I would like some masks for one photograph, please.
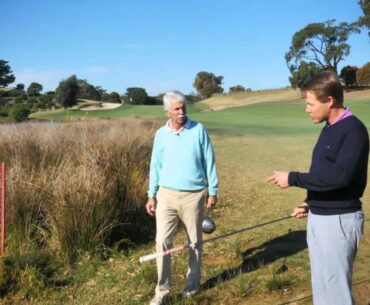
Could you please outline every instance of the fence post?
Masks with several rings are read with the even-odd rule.
[[[1,254],[4,254],[5,252],[5,241],[6,237],[5,220],[5,189],[6,185],[5,176],[5,164],[6,163],[2,162],[1,167]]]

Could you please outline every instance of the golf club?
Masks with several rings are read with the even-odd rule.
[[[216,225],[212,218],[209,215],[211,208],[208,208],[206,213],[206,217],[204,217],[202,224],[202,231],[207,234],[213,233],[215,231],[216,227]]]
[[[181,245],[177,247],[172,248],[162,252],[153,253],[151,254],[145,255],[139,258],[139,260],[141,264],[145,262],[150,261],[162,256],[169,255],[180,252],[186,249],[195,249],[197,245],[197,244],[188,243],[188,244]],[[220,235],[207,239],[204,240],[200,243],[203,244],[214,241],[219,239],[228,237],[237,234],[241,233],[245,231],[260,227],[277,222],[291,218],[291,215],[269,221],[264,223],[241,229]]]

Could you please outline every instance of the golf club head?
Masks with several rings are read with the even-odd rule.
[[[209,217],[205,217],[202,223],[202,231],[207,234],[209,234],[215,231],[216,227],[216,225],[214,221]]]

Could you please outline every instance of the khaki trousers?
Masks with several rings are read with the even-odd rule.
[[[157,193],[156,220],[157,233],[156,236],[156,251],[159,252],[172,248],[174,235],[178,228],[179,220],[181,220],[185,226],[188,241],[193,244],[201,243],[202,239],[202,225],[204,204],[206,199],[206,190],[194,191],[178,191],[160,187]],[[199,288],[201,275],[201,266],[202,244],[199,244],[196,249],[189,249],[189,260],[187,276],[187,288]],[[158,283],[156,287],[156,295],[165,295],[169,293],[171,282],[171,266],[170,255],[157,258]]]

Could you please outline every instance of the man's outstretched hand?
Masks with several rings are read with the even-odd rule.
[[[274,174],[266,179],[267,182],[270,182],[280,187],[281,188],[287,188],[289,187],[288,180],[289,172],[285,171],[274,171]]]

